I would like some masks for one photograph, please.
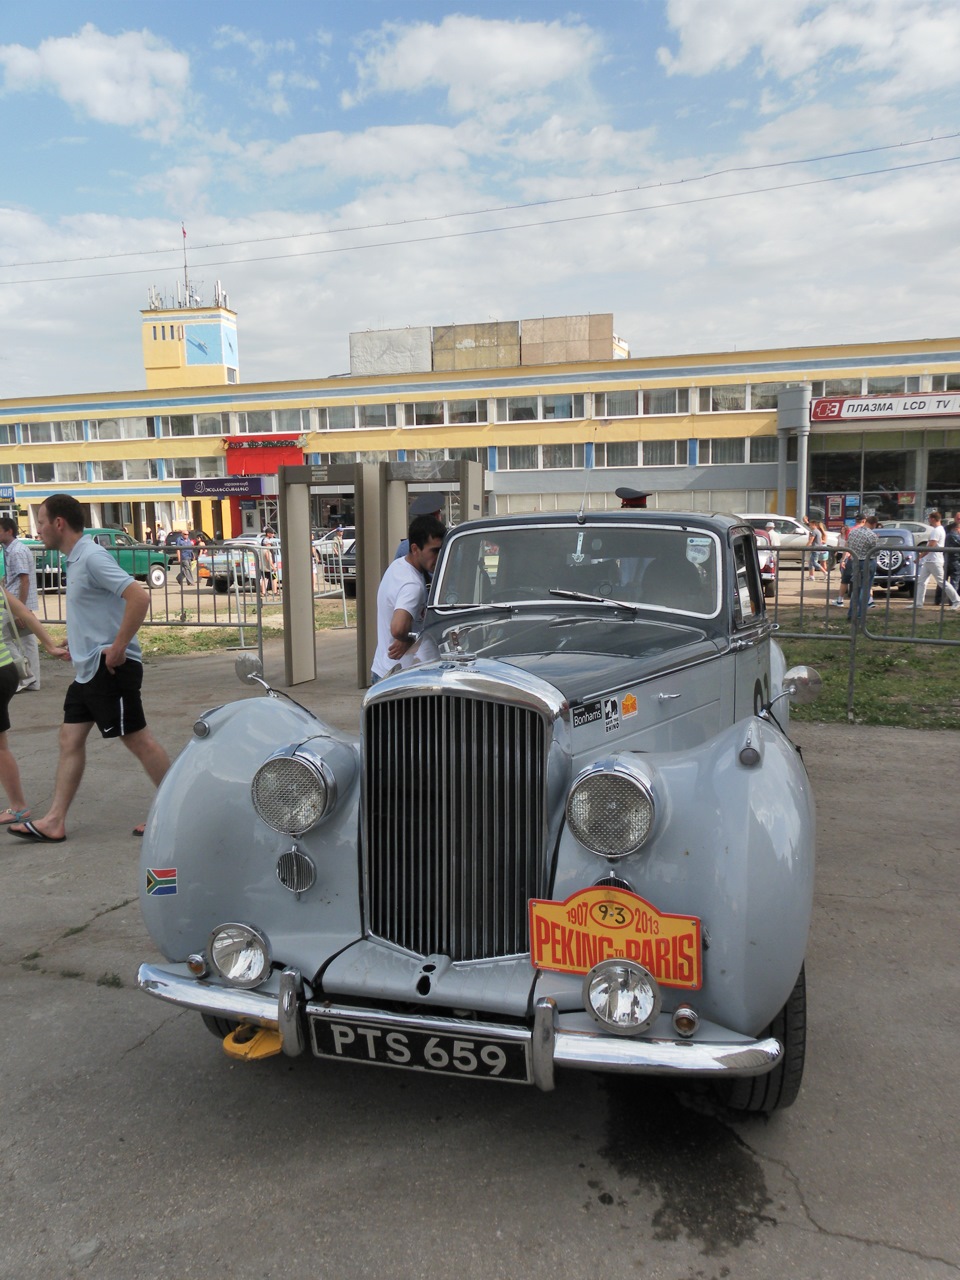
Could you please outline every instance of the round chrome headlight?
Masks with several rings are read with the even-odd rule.
[[[270,973],[271,963],[269,945],[264,935],[252,927],[241,923],[226,923],[217,927],[212,933],[208,945],[208,955],[211,967],[228,985],[241,988],[252,988],[263,982]]]
[[[586,975],[583,988],[584,1005],[598,1023],[615,1034],[628,1035],[640,1033],[650,1025],[660,1012],[661,998],[659,987],[652,975],[642,966],[634,962],[618,959],[602,961]]]
[[[300,835],[312,828],[335,802],[336,790],[334,775],[322,759],[301,751],[271,757],[255,773],[251,789],[252,802],[257,815],[271,828],[288,835]]]
[[[590,851],[607,858],[619,858],[634,852],[642,846],[651,831],[655,810],[652,794],[643,780],[625,769],[608,765],[593,768],[580,776],[574,783],[569,795],[566,808],[567,821],[574,835]]]

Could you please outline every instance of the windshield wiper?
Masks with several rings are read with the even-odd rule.
[[[452,610],[463,612],[484,610],[503,611],[509,611],[514,608],[514,604],[502,602],[488,602],[486,603],[435,603],[428,607],[432,610],[437,611]]]
[[[571,599],[585,602],[601,604],[610,607],[627,610],[636,613],[641,606],[634,602],[626,602],[611,598],[603,597],[560,588],[553,588],[548,591],[549,595],[567,599]]]

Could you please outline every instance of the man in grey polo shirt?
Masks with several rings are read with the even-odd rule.
[[[147,592],[117,564],[113,557],[84,533],[83,508],[70,494],[53,494],[38,508],[37,531],[45,546],[66,555],[67,582],[66,601],[68,646],[76,677],[67,690],[59,739],[60,752],[53,800],[47,813],[41,818],[7,827],[12,835],[38,842],[61,842],[66,838],[65,817],[84,773],[86,740],[95,723],[103,737],[119,737],[157,786],[169,767],[169,756],[147,727],[140,696],[143,671],[141,649],[135,636],[150,606]],[[142,835],[141,826],[133,834]]]
[[[18,598],[30,611],[36,614],[38,605],[36,578],[36,566],[32,552],[20,541],[17,521],[8,515],[0,518],[0,544],[3,548],[4,560],[4,584],[7,591]],[[40,689],[39,648],[37,638],[28,630],[19,630],[19,642],[30,669],[30,678],[21,682],[17,691],[36,691]]]

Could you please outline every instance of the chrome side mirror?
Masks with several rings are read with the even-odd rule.
[[[257,684],[264,688],[269,687],[263,677],[263,667],[258,657],[252,653],[246,651],[238,656],[235,663],[235,673],[242,682],[250,684]]]
[[[822,678],[817,670],[809,666],[801,665],[790,669],[785,673],[783,681],[783,693],[792,701],[800,705],[810,704],[818,698],[822,690]]]

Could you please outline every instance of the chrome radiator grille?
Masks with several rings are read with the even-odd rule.
[[[545,819],[546,725],[534,710],[457,695],[431,693],[369,705],[364,720],[364,848],[369,932],[416,953],[445,955],[459,961],[517,954],[528,950],[528,898],[545,895]]]

